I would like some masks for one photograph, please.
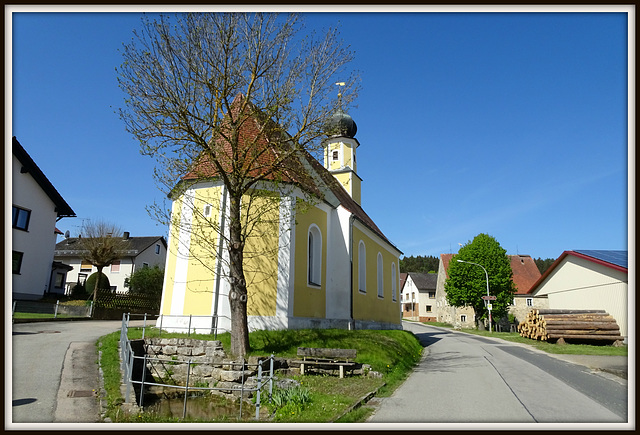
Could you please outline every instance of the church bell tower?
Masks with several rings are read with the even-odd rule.
[[[327,129],[329,136],[324,142],[324,166],[342,185],[345,189],[356,202],[361,205],[361,185],[362,179],[357,175],[356,149],[359,145],[358,141],[355,137],[357,130],[356,122],[346,113],[340,107],[332,116],[329,120],[327,125]]]

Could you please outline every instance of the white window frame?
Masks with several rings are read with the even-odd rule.
[[[321,287],[322,283],[322,234],[319,228],[316,224],[311,224],[308,231],[307,258],[307,281],[309,286],[316,287]]]
[[[467,316],[463,314],[460,317],[460,321],[462,322],[466,322],[467,320]]]
[[[360,240],[358,247],[358,290],[362,293],[366,293],[366,246],[364,241]]]
[[[526,298],[526,306],[531,307],[533,306],[533,298]]]
[[[384,286],[383,263],[383,259],[382,254],[378,251],[377,258],[377,294],[380,299],[384,298]]]
[[[113,273],[118,273],[120,272],[121,264],[121,260],[115,260],[111,263],[110,268],[110,272]],[[114,267],[115,265],[115,269]]]

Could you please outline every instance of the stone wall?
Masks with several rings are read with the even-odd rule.
[[[263,379],[269,376],[270,362],[267,357],[250,356],[247,361],[230,358],[224,351],[220,341],[209,341],[185,338],[147,338],[143,340],[131,340],[132,348],[136,356],[147,356],[145,371],[145,382],[185,386],[189,375],[189,387],[217,388],[210,393],[219,395],[250,398],[254,395],[251,391],[241,391],[244,379],[244,389],[256,388],[258,381],[257,376],[259,360],[262,365]],[[283,374],[290,373],[299,373],[299,365],[283,358],[274,358],[274,369]],[[367,365],[358,364],[352,375],[360,375],[377,376]],[[135,376],[139,381],[142,376],[142,360],[136,357],[136,362],[140,362],[138,371],[134,370]],[[155,389],[145,387],[145,394]],[[282,379],[285,384],[291,380]],[[282,381],[277,381],[278,386]]]

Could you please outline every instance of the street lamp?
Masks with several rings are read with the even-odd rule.
[[[486,277],[487,289],[487,301],[489,316],[489,320],[490,334],[492,331],[492,318],[491,311],[492,311],[489,291],[489,283],[488,274],[486,270],[482,265],[475,263],[467,261],[459,260],[458,258],[457,262],[464,263],[472,264],[481,267],[485,273]]]

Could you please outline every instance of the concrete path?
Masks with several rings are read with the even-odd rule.
[[[627,385],[624,379],[617,377],[603,377],[593,371],[537,351],[532,351],[529,346],[518,346],[504,341],[484,338],[449,330],[405,322],[405,328],[414,332],[426,347],[423,359],[411,376],[390,397],[377,400],[375,413],[367,421],[374,423],[446,423],[473,424],[475,428],[480,424],[561,423],[584,423],[613,425],[627,422]]]
[[[105,321],[84,320],[80,321],[63,321],[14,324],[12,328],[12,345],[6,349],[11,361],[10,377],[5,379],[6,389],[11,395],[11,411],[6,413],[5,428],[23,429],[23,423],[28,423],[28,427],[33,429],[34,423],[79,422],[89,423],[99,421],[100,416],[96,391],[98,391],[98,354],[95,344],[98,338],[120,329],[121,321]],[[137,323],[131,322],[131,326],[137,326]]]

